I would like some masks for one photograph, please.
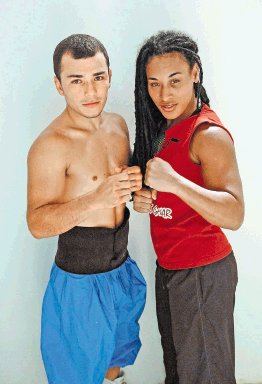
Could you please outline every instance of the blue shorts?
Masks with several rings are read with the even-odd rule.
[[[129,256],[123,265],[113,270],[105,273],[83,275],[66,272],[54,264],[52,268],[49,282],[43,299],[41,337],[41,351],[49,384],[102,384],[108,368],[118,366],[122,367],[133,364],[141,346],[138,321],[144,309],[146,292],[146,283],[135,262]]]

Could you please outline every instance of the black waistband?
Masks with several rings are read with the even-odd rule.
[[[130,212],[126,207],[122,224],[115,228],[95,227],[83,227],[77,226],[60,235],[58,241],[58,248],[55,259],[57,266],[68,272],[79,274],[90,274],[106,272],[114,269],[121,265],[128,257],[127,246],[128,242],[129,220]]]

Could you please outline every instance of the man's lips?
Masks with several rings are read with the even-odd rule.
[[[84,106],[91,107],[96,106],[101,102],[99,101],[91,101],[93,102],[83,103],[81,104]]]

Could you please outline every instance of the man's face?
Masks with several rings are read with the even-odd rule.
[[[107,99],[108,90],[110,85],[111,74],[111,70],[108,69],[105,57],[102,52],[97,52],[95,56],[87,58],[78,59],[74,59],[70,53],[64,54],[61,61],[61,65],[60,82],[55,76],[55,83],[59,93],[65,97],[69,109],[82,116],[88,118],[98,117],[101,113],[103,109]]]
[[[159,56],[154,56],[148,63],[146,67],[146,72],[148,84],[148,91],[151,98],[164,117],[169,121],[176,119],[181,119],[186,117],[194,111],[196,102],[193,87],[193,83],[198,81],[198,71],[196,66],[191,70],[185,58],[180,53],[175,52]]]

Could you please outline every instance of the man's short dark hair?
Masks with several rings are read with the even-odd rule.
[[[83,34],[73,34],[63,40],[59,43],[55,49],[53,56],[53,60],[54,70],[56,76],[60,81],[61,68],[61,64],[62,56],[66,53],[70,53],[74,59],[78,59],[92,57],[98,52],[102,52],[105,58],[109,69],[110,64],[108,55],[106,50],[102,43],[97,39],[89,35]]]

